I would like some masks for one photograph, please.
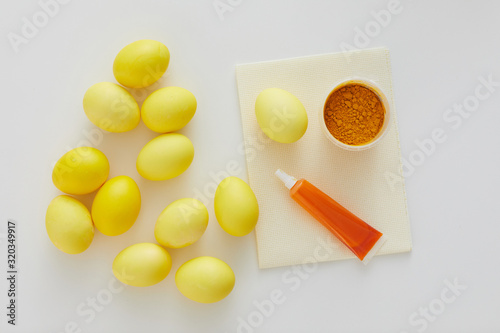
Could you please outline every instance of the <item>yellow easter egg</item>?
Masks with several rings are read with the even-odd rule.
[[[208,225],[209,216],[207,208],[198,200],[190,198],[183,198],[175,201],[165,208],[158,218],[155,227],[155,238],[162,246],[173,248],[181,248],[193,244],[201,238]]]
[[[85,93],[83,101],[83,107],[86,114],[89,119],[93,124],[102,129],[111,132],[125,132],[133,129],[139,124],[140,118],[140,110],[138,104],[129,92],[122,87],[114,83],[106,82],[102,82],[93,85]]]
[[[250,186],[238,177],[227,177],[218,185],[214,199],[214,204],[215,214],[218,221],[223,230],[234,236],[244,236],[251,232],[255,227],[257,223],[259,215],[259,206],[255,195]]]
[[[109,236],[116,236],[122,234],[131,228],[135,222],[139,214],[141,206],[141,196],[139,188],[133,179],[127,176],[118,176],[109,180],[100,188],[95,197],[92,206],[91,212],[93,221],[97,229],[102,233]]]
[[[192,118],[196,112],[197,104],[195,96],[189,91],[183,88],[177,87],[166,87],[157,90],[147,97],[142,106],[141,115],[143,121],[147,127],[156,132],[163,133],[176,131],[184,127]]]
[[[149,243],[139,243],[130,246],[121,251],[114,259],[112,267],[115,277],[123,283],[129,285],[139,287],[147,287],[161,282],[169,273],[171,269],[172,263],[170,255],[166,250],[157,244]]]
[[[69,151],[60,158],[55,165],[53,170],[52,177],[53,182],[56,187],[63,192],[70,194],[79,195],[90,193],[98,189],[106,180],[109,174],[109,162],[105,155],[97,149],[90,147],[79,147]]]
[[[113,66],[113,72],[116,79],[120,84],[130,88],[141,88],[149,86],[161,78],[167,69],[170,59],[170,54],[168,48],[163,44],[157,41],[151,40],[138,40],[126,46],[119,52],[114,61]]]
[[[168,133],[159,136],[151,140],[143,147],[138,156],[136,164],[137,169],[140,175],[147,179],[157,181],[170,179],[180,175],[189,167],[194,157],[194,148],[190,140],[184,135],[176,133]]]
[[[222,260],[212,257],[205,256],[190,260],[182,265],[176,273],[175,280],[177,287],[182,294],[192,300],[201,303],[212,303],[220,301],[230,294],[235,285],[235,275],[231,268]]]
[[[308,125],[308,119],[306,111],[301,102],[291,93],[282,89],[274,88],[263,90],[258,96],[255,105],[255,112],[258,124],[264,133],[272,140],[282,143],[293,143],[300,139],[306,132]]]
[[[94,228],[89,210],[78,200],[69,196],[61,195],[53,199],[49,205],[47,210],[45,219],[47,234],[54,245],[60,250],[69,254],[77,254],[86,250],[92,242],[94,235]]]

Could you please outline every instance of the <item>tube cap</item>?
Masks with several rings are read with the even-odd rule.
[[[288,189],[290,189],[294,186],[297,181],[297,179],[287,174],[283,171],[280,169],[278,169],[275,173],[275,174],[285,185]]]

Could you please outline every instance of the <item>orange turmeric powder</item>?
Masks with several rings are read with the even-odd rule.
[[[384,122],[385,113],[385,109],[379,97],[370,89],[360,84],[354,83],[349,83],[333,91],[326,100],[324,108],[324,118],[327,128],[334,137],[341,142],[350,145],[362,145],[367,143],[374,139],[381,129]]]

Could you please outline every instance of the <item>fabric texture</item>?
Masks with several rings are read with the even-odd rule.
[[[256,232],[259,267],[264,268],[301,264],[312,261],[332,261],[355,258],[354,254],[317,221],[290,198],[289,191],[274,174],[278,168],[299,179],[305,178],[363,220],[384,234],[388,238],[377,255],[411,251],[412,246],[401,160],[401,156],[393,94],[389,52],[385,47],[344,53],[328,54],[240,65],[236,66],[236,71],[249,180],[249,184],[254,191],[259,202],[260,214]],[[392,122],[388,133],[379,144],[365,151],[345,151],[329,141],[320,127],[324,102],[336,84],[350,78],[361,78],[373,81],[380,87],[387,97],[392,109]],[[259,93],[266,88],[281,88],[294,94],[302,103],[307,111],[309,124],[305,135],[295,143],[285,144],[272,141],[261,131],[255,116],[255,101]]]

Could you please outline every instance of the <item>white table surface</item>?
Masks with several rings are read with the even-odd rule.
[[[378,30],[371,12],[388,8],[390,1],[306,1],[220,0],[227,6],[221,20],[211,0],[203,1],[69,1],[44,23],[39,2],[33,0],[1,2],[0,93],[2,98],[0,234],[5,235],[8,218],[18,221],[18,256],[19,260],[17,326],[7,325],[6,240],[1,239],[0,332],[395,332],[500,332],[500,269],[497,261],[500,250],[499,165],[500,85],[495,88],[466,119],[449,121],[443,118],[455,103],[472,102],[480,76],[500,83],[499,1],[401,1],[389,23]],[[211,174],[225,169],[228,161],[235,160],[241,166],[239,176],[246,180],[245,159],[238,148],[243,141],[234,70],[236,64],[341,51],[341,42],[353,45],[358,29],[371,28],[371,36],[361,47],[387,46],[391,52],[394,86],[403,158],[418,160],[417,141],[431,138],[434,129],[442,128],[447,137],[406,179],[408,202],[414,244],[412,253],[377,257],[366,267],[354,260],[294,268],[258,269],[254,234],[238,239],[222,232],[209,205],[210,225],[202,240],[189,248],[170,251],[174,259],[171,275],[154,287],[117,289],[111,270],[112,260],[121,249],[136,242],[154,241],[153,228],[157,215],[172,200],[207,190],[214,183]],[[142,146],[156,135],[141,124],[129,133],[95,135],[96,147],[106,153],[112,165],[110,177],[126,173],[137,181],[143,193],[143,206],[137,223],[124,235],[112,238],[97,233],[93,244],[83,255],[71,256],[58,251],[47,238],[44,223],[45,207],[59,193],[51,183],[52,164],[68,149],[85,142],[87,133],[98,133],[82,111],[82,97],[87,88],[100,81],[114,81],[111,64],[118,51],[129,42],[145,38],[161,40],[171,51],[171,63],[161,85],[178,85],[193,91],[198,100],[198,110],[192,122],[181,131],[192,139],[197,154],[189,171],[171,181],[154,183],[140,178],[135,168],[135,159]],[[182,296],[174,284],[174,272],[184,261],[204,254],[222,258],[233,268],[238,279],[234,290],[225,300],[211,305],[197,304]],[[23,17],[32,22],[34,14],[41,27],[14,50],[8,38],[14,34],[22,36]],[[282,293],[279,304],[269,305],[275,293]],[[458,283],[462,289],[450,291],[448,284]],[[91,195],[83,199],[90,205]]]

